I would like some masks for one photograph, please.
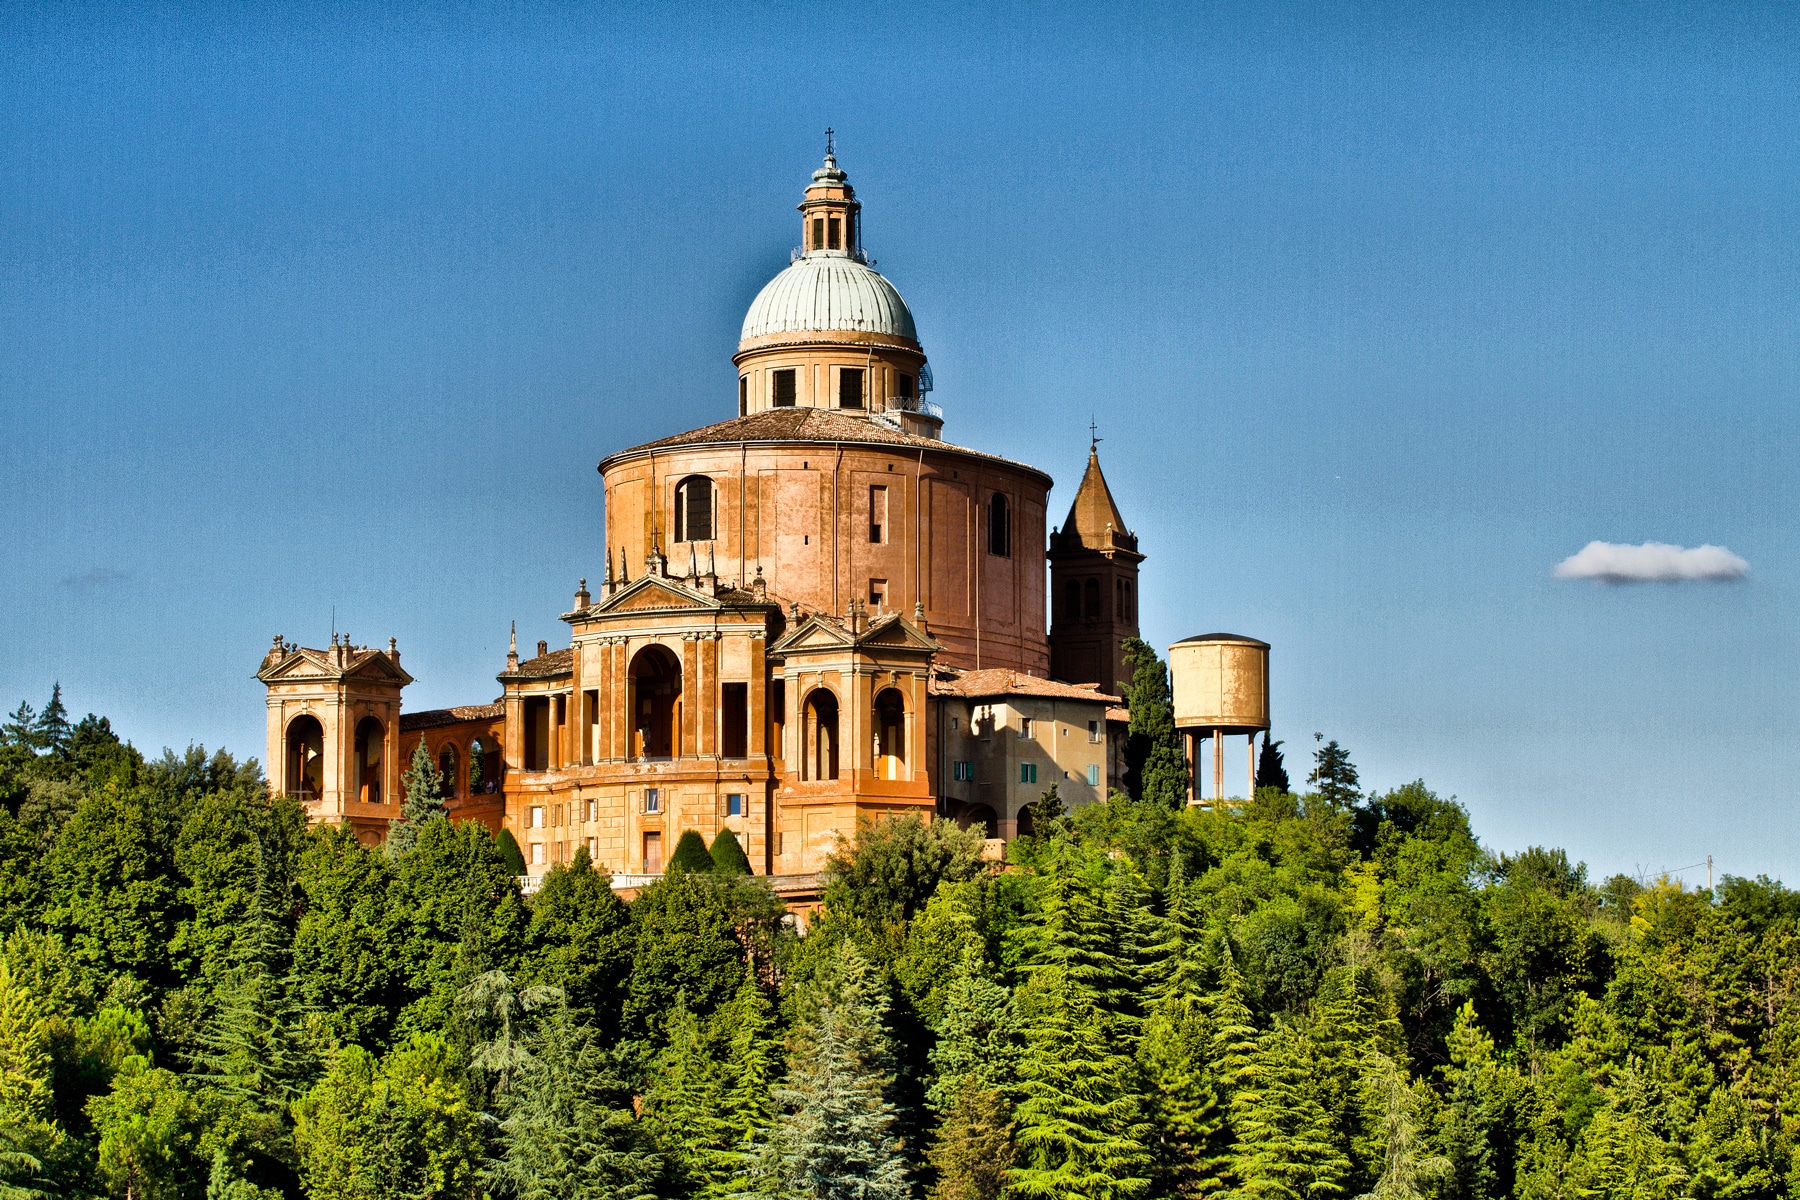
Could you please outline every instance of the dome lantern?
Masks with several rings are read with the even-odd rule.
[[[862,250],[860,203],[845,171],[838,166],[829,132],[824,164],[813,172],[801,203],[802,240],[789,266],[762,288],[746,312],[737,353],[739,416],[779,407],[830,408],[928,437],[940,436],[942,411],[922,397],[931,378],[910,310],[894,285],[875,270]]]

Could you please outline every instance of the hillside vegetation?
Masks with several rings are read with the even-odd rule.
[[[369,849],[268,793],[256,764],[195,750],[147,761],[94,716],[72,726],[57,695],[42,713],[13,713],[0,757],[0,1198],[105,1196],[150,1200],[832,1197],[860,1200],[1119,1197],[1778,1197],[1794,1188],[1795,1070],[1800,1063],[1800,897],[1769,880],[1726,879],[1713,893],[1617,878],[1596,885],[1559,850],[1497,855],[1480,846],[1461,807],[1417,783],[1378,795],[1357,793],[1347,753],[1332,743],[1307,795],[1268,785],[1246,806],[1220,814],[1172,807],[1152,768],[1144,793],[1064,815],[1052,789],[1003,867],[981,862],[979,835],[916,820],[869,826],[831,863],[825,905],[803,938],[734,845],[714,845],[624,904],[582,854],[523,897],[504,840],[445,818],[428,760],[411,766],[406,820],[388,847]]]

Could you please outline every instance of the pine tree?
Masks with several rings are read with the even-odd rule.
[[[37,716],[33,707],[27,701],[21,701],[19,707],[8,715],[4,725],[0,725],[0,733],[4,735],[7,744],[28,750],[35,754],[40,749]]]
[[[1176,809],[1186,805],[1188,775],[1173,717],[1172,696],[1166,667],[1149,644],[1134,637],[1124,642],[1123,653],[1133,673],[1126,700],[1130,713],[1126,751],[1125,785],[1132,798]]]
[[[1328,1113],[1316,1096],[1315,1064],[1305,1037],[1287,1025],[1279,1024],[1259,1039],[1256,1052],[1231,1098],[1230,1120],[1235,1141],[1231,1166],[1242,1196],[1280,1200],[1323,1200],[1342,1195],[1352,1166],[1340,1147]]]
[[[665,868],[670,873],[681,872],[712,873],[715,864],[702,836],[694,830],[688,830],[682,834]]]
[[[1164,996],[1146,1023],[1139,1047],[1139,1069],[1144,1082],[1152,1134],[1150,1141],[1152,1193],[1162,1198],[1209,1196],[1222,1186],[1228,1138],[1224,1111],[1214,1083],[1209,1049],[1213,1036],[1202,999],[1196,992],[1172,991]]]
[[[1059,1200],[1075,1196],[1114,1200],[1144,1195],[1149,1185],[1148,1125],[1143,1118],[1132,1061],[1119,1048],[1108,1018],[1096,1002],[1092,989],[1059,965],[1036,969],[1017,994],[1025,1040],[1017,1077],[1021,1099],[1014,1112],[1017,1159],[1008,1179],[1008,1190],[1017,1195]]]
[[[517,1200],[653,1200],[665,1166],[632,1112],[631,1095],[614,1058],[600,1049],[590,1029],[577,1022],[558,988],[531,988],[520,995],[531,1026],[522,1041],[523,1057],[502,1098],[504,1148],[489,1170],[489,1184]]]
[[[1360,800],[1358,772],[1351,762],[1348,751],[1339,745],[1334,739],[1325,743],[1315,754],[1315,766],[1307,781],[1318,797],[1337,810],[1348,811]]]
[[[716,1060],[697,1020],[684,1003],[679,1003],[666,1023],[666,1043],[652,1061],[649,1086],[643,1100],[643,1121],[689,1195],[723,1198],[737,1190],[732,1182],[739,1165],[725,1102],[730,1083],[725,1066]]]
[[[931,1200],[996,1200],[1001,1194],[1015,1157],[1010,1107],[1000,1089],[984,1086],[977,1075],[964,1075],[947,1107],[927,1158],[939,1176],[930,1191]]]
[[[1372,1200],[1425,1200],[1437,1194],[1437,1183],[1448,1178],[1452,1169],[1447,1159],[1432,1152],[1428,1139],[1420,1129],[1420,1116],[1424,1101],[1422,1084],[1413,1084],[1395,1061],[1383,1057],[1368,1081],[1382,1101],[1382,1142],[1385,1153],[1381,1173],[1374,1187],[1366,1194]]]
[[[979,1092],[1009,1084],[1013,1077],[1020,1048],[1020,1030],[1009,991],[989,977],[979,947],[967,946],[946,989],[946,1004],[929,1057],[932,1073],[926,1096],[928,1105],[939,1114],[947,1113],[966,1082],[973,1080]]]
[[[725,1113],[730,1126],[737,1170],[746,1171],[755,1146],[766,1140],[776,1115],[773,1094],[781,1064],[774,1009],[754,975],[747,972],[733,1000],[720,1011],[718,1020],[730,1033],[726,1065],[729,1088],[725,1101]]]
[[[1285,794],[1290,791],[1290,780],[1285,768],[1280,748],[1284,743],[1279,740],[1272,741],[1265,731],[1263,747],[1259,757],[1254,781],[1256,789],[1274,788]]]
[[[716,873],[727,875],[751,875],[752,871],[750,863],[734,832],[729,827],[721,829],[715,838],[709,852]]]
[[[783,1194],[808,1200],[899,1200],[910,1195],[902,1144],[896,1132],[896,1110],[885,1094],[893,1081],[891,1048],[884,1023],[886,1004],[867,965],[848,939],[836,946],[832,960],[800,1004],[807,1017],[793,1037],[788,1063],[788,1084],[775,1092],[784,1109],[774,1142]]]
[[[400,819],[389,822],[387,851],[390,856],[399,856],[411,850],[417,843],[422,826],[432,819],[447,818],[448,810],[443,798],[443,783],[441,775],[422,738],[402,779],[405,795]]]
[[[34,731],[34,746],[42,752],[62,758],[68,757],[71,743],[72,727],[60,691],[60,682],[54,684],[52,696],[43,709],[37,714]]]
[[[52,1114],[51,1014],[45,999],[35,994],[24,979],[15,977],[8,963],[0,957],[0,1125],[25,1126],[48,1119]]]

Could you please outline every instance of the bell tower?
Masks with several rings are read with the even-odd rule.
[[[1051,672],[1054,678],[1073,683],[1094,683],[1107,692],[1120,692],[1130,677],[1123,653],[1123,642],[1138,635],[1138,569],[1145,556],[1139,552],[1137,536],[1128,530],[1101,471],[1095,437],[1083,477],[1064,525],[1051,535],[1049,554],[1052,593]]]

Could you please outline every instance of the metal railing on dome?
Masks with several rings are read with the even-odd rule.
[[[892,411],[901,411],[917,413],[942,420],[944,415],[942,407],[934,402],[926,400],[921,397],[890,397],[887,402],[887,410]]]
[[[875,261],[862,246],[843,250],[822,250],[826,253],[842,254],[866,265],[875,266]],[[796,246],[791,249],[790,256],[790,263],[798,261],[807,251],[804,246]]]

